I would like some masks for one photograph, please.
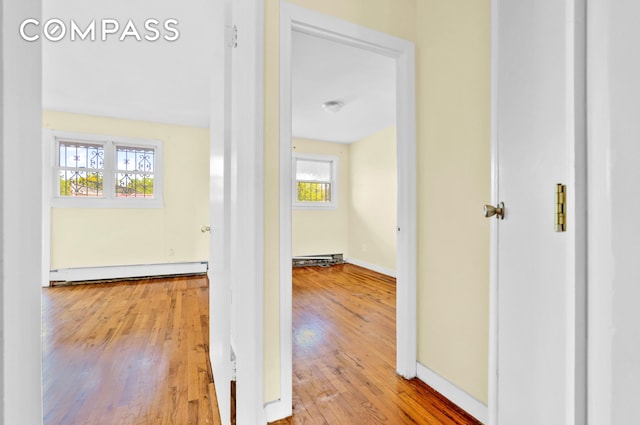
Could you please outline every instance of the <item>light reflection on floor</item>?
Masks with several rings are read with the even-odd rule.
[[[322,339],[322,333],[319,329],[311,327],[303,327],[296,331],[294,336],[296,344],[301,348],[312,348],[319,343]]]

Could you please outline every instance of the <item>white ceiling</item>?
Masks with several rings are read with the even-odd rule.
[[[396,112],[395,107],[395,60],[379,54],[298,32],[294,32],[292,42],[292,134],[297,137],[345,143],[354,142],[394,124]],[[333,100],[344,101],[344,108],[338,113],[331,113],[323,110],[322,103]]]
[[[101,19],[116,18],[123,26],[130,18],[144,35],[144,21],[152,17],[162,22],[168,19],[177,19],[180,36],[174,43],[161,40],[153,42],[136,40],[130,37],[123,42],[114,37],[105,41],[70,41],[68,37],[59,42],[43,41],[43,107],[49,109],[203,127],[209,127],[209,109],[211,71],[214,58],[210,53],[209,17],[213,14],[213,2],[206,0],[117,0],[101,1],[79,0],[48,0],[43,3],[43,21],[55,17],[68,24],[72,18],[83,28],[95,18],[99,26]]]
[[[59,18],[69,26],[72,19],[82,27],[95,19],[99,25],[101,19],[116,18],[123,26],[130,18],[144,35],[144,20],[151,18],[160,20],[177,19],[180,38],[176,41],[138,41],[130,37],[120,42],[117,36],[111,36],[108,41],[70,41],[68,36],[59,42],[43,41],[43,107],[47,109],[202,127],[209,127],[210,77],[215,58],[210,55],[209,18],[214,12],[210,0],[115,0],[105,1],[69,0],[49,0],[43,3],[43,22],[50,18]],[[308,35],[295,32],[293,39],[293,137],[340,142],[353,142],[395,123],[395,62],[390,58]],[[339,114],[329,114],[320,105],[327,100],[340,100],[346,104]]]

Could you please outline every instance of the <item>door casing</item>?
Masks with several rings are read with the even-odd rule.
[[[291,117],[292,113],[291,96],[291,45],[292,31],[297,31],[382,54],[395,59],[396,63],[398,194],[397,285],[397,372],[406,378],[415,377],[417,364],[416,247],[417,230],[416,209],[415,60],[414,43],[281,1],[280,6],[280,221],[280,382],[281,396],[279,400],[267,405],[267,420],[273,420],[291,415],[292,406],[292,274],[291,269],[292,247],[292,214]]]

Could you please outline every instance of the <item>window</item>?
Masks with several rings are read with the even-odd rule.
[[[152,140],[119,138],[106,136],[64,133],[54,132],[53,136],[54,150],[53,206],[84,207],[133,208],[162,207],[162,142]]]
[[[104,166],[104,145],[79,142],[61,141],[58,144],[59,196],[66,197],[66,196],[103,197]]]
[[[337,200],[338,188],[336,176],[337,176],[338,157],[330,156],[295,154],[293,160],[293,173],[295,177],[293,192],[293,206],[299,208],[333,208],[337,207]]]
[[[151,147],[116,146],[117,177],[116,180],[116,197],[143,198],[154,198],[154,178],[155,148]]]

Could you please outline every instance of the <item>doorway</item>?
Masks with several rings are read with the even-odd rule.
[[[414,44],[410,42],[296,6],[282,3],[280,25],[280,214],[280,363],[281,392],[279,401],[267,406],[267,419],[291,415],[292,385],[292,282],[291,266],[292,250],[292,178],[293,174],[291,157],[292,123],[291,83],[292,49],[292,36],[295,31],[387,56],[395,61],[396,73],[396,129],[398,174],[397,179],[397,295],[396,372],[406,378],[414,377],[416,373],[416,219],[415,108]]]
[[[324,261],[335,263],[342,260],[395,277],[397,250],[397,187],[395,83],[395,60],[377,53],[300,32],[294,30],[292,40],[292,176],[293,180],[292,249],[295,264],[312,264]]]

